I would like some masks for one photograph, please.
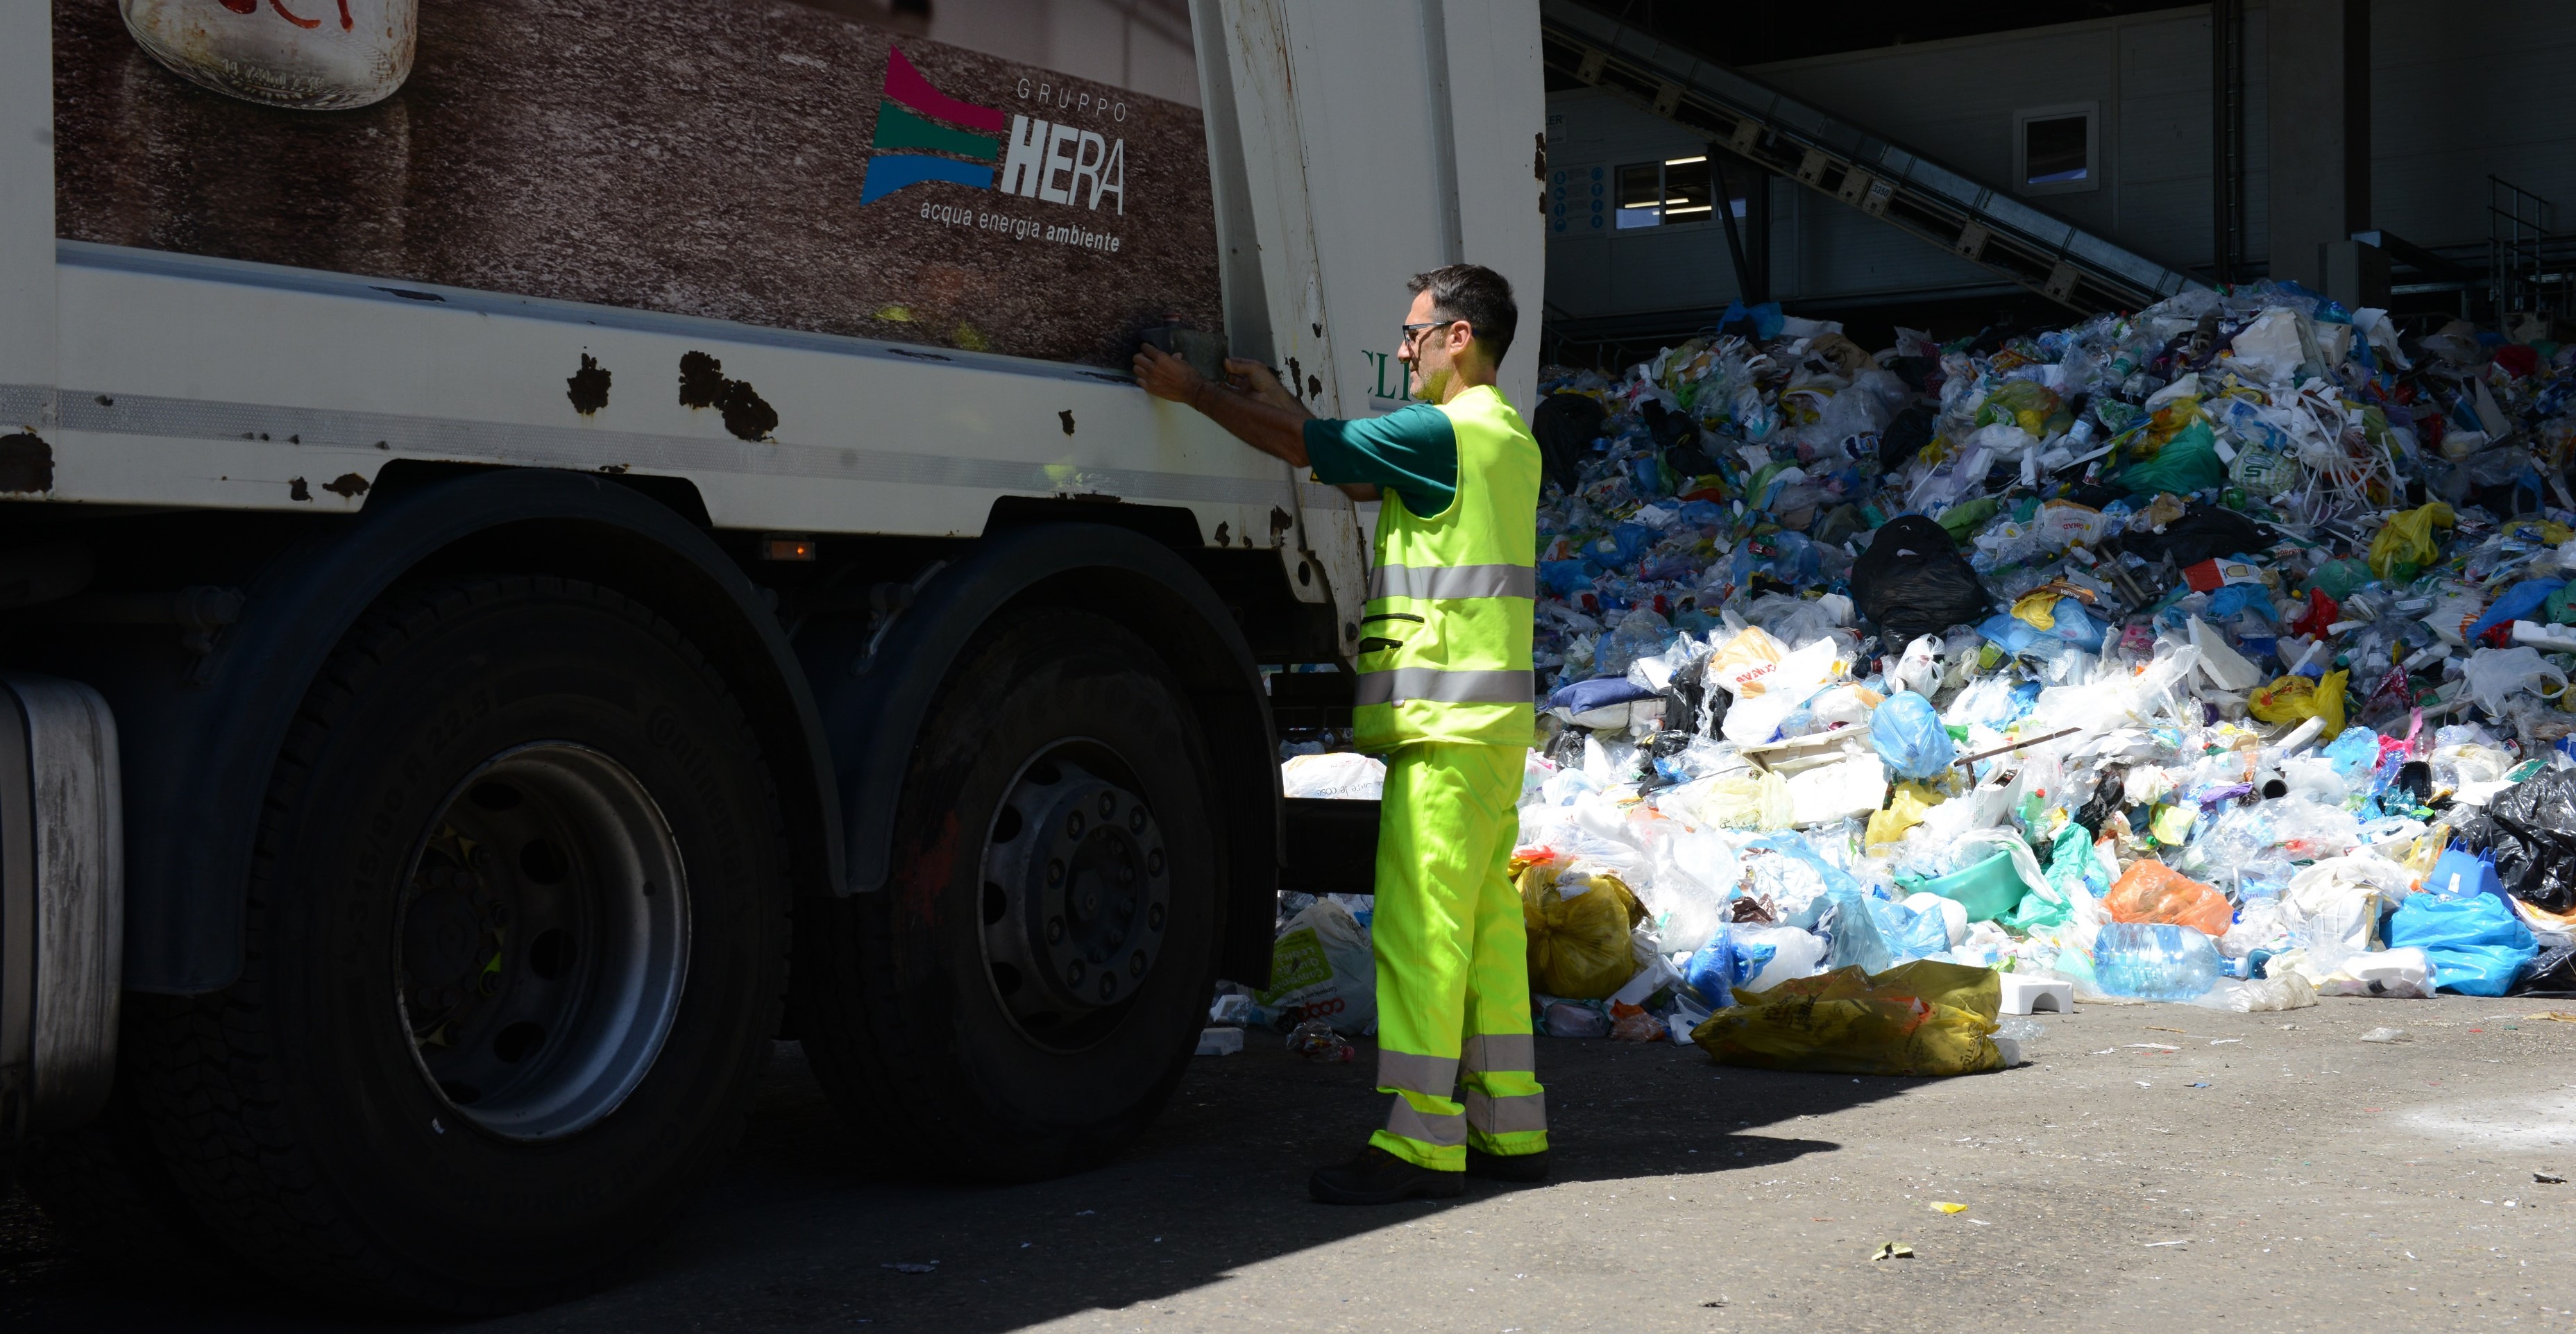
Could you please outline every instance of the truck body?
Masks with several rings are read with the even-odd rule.
[[[720,1162],[773,1033],[796,1035],[854,1129],[973,1177],[1024,1178],[1095,1163],[1146,1124],[1187,1062],[1213,977],[1263,975],[1285,839],[1270,688],[1330,707],[1358,640],[1368,541],[1353,503],[1135,387],[1123,367],[1137,341],[1267,361],[1319,415],[1370,416],[1404,399],[1395,346],[1407,274],[1466,258],[1500,269],[1539,308],[1541,103],[1535,3],[1200,0],[1167,7],[1195,42],[1199,108],[1119,88],[1113,68],[1046,70],[796,4],[678,7],[633,0],[517,0],[423,11],[406,76],[363,107],[288,110],[221,90],[243,67],[169,35],[319,41],[409,7],[61,0],[0,15],[0,700],[0,1075],[33,1190],[72,1226],[225,1251],[301,1284],[445,1310],[506,1310],[600,1281]],[[1535,353],[1507,361],[1506,395],[1530,402]]]

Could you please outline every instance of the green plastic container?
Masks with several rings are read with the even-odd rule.
[[[1991,857],[1975,865],[1940,878],[1925,880],[1899,877],[1898,884],[1908,892],[1928,892],[1958,901],[1965,907],[1970,922],[1992,920],[2006,916],[2015,909],[2029,889],[2016,870],[2010,851],[1999,851]]]

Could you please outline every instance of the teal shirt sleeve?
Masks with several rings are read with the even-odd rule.
[[[1303,440],[1315,478],[1330,485],[1369,484],[1396,492],[1414,515],[1428,517],[1448,510],[1456,493],[1458,468],[1455,432],[1446,413],[1431,403],[1417,403],[1382,417],[1350,420],[1310,419],[1303,424]]]

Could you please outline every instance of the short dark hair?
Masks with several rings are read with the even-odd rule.
[[[1474,338],[1487,344],[1494,362],[1499,365],[1516,335],[1518,310],[1509,281],[1497,272],[1480,265],[1462,263],[1448,265],[1412,276],[1406,286],[1412,294],[1430,293],[1436,313],[1471,324]]]

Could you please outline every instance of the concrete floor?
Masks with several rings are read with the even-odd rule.
[[[2048,1018],[2031,1068],[1942,1082],[1720,1069],[1694,1048],[1541,1040],[1559,1174],[1545,1189],[1472,1188],[1462,1200],[1370,1210],[1323,1208],[1304,1198],[1306,1170],[1351,1151],[1379,1109],[1368,1066],[1309,1066],[1260,1033],[1243,1056],[1201,1059],[1158,1127],[1119,1164],[1075,1178],[1005,1190],[906,1185],[881,1169],[889,1150],[847,1141],[791,1046],[782,1045],[738,1165],[628,1284],[583,1301],[473,1327],[483,1331],[1435,1329],[1481,1331],[2182,1329],[2224,1322],[2259,1330],[2444,1330],[2493,1324],[2576,1329],[2576,1186],[2536,1183],[2534,1171],[2576,1176],[2576,1025],[2531,1018],[2570,1001],[2448,998],[2425,1003],[2338,999],[2292,1014],[2233,1016],[2174,1006],[2101,1006]],[[173,1291],[108,1259],[70,1255],[15,1193],[0,1214],[0,1321],[12,1329],[297,1330],[354,1327],[280,1296]],[[2411,1031],[2405,1044],[2362,1044],[2359,1034],[2385,1024]],[[1911,1244],[1913,1259],[1870,1260],[1886,1241]]]

